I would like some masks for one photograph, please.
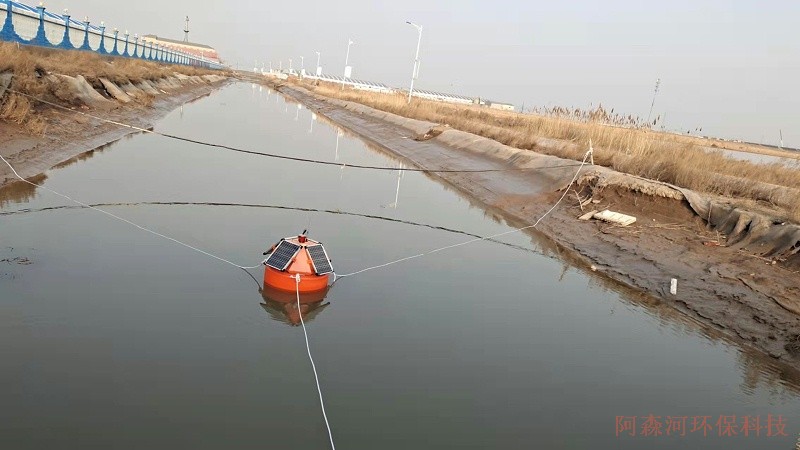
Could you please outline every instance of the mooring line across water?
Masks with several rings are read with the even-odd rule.
[[[337,210],[300,207],[251,203],[213,202],[152,201],[150,202],[128,202],[106,203],[95,203],[88,205],[95,207],[122,207],[145,206],[201,206],[224,207],[259,208],[306,212],[348,216],[377,220],[413,226],[478,238],[483,236],[470,232],[437,225],[433,225],[401,219],[371,214]],[[0,212],[0,217],[55,211],[78,209],[88,209],[84,205],[61,205],[34,209],[25,208],[10,211]],[[518,250],[538,254],[543,254],[531,248],[494,239],[486,239],[490,242]]]
[[[390,266],[396,264],[440,252],[445,250],[467,245],[472,243],[494,239],[506,235],[534,228],[545,218],[562,202],[577,179],[582,169],[587,163],[590,157],[592,157],[593,150],[591,148],[586,153],[578,169],[570,182],[564,190],[564,192],[557,202],[533,224],[488,236],[480,237],[467,241],[438,248],[421,253],[409,256],[371,267],[368,267],[354,272],[342,275],[334,274],[335,280],[360,274],[369,271]]]
[[[7,92],[17,94],[41,103],[71,113],[76,114],[106,123],[140,132],[161,136],[166,138],[204,146],[222,149],[240,153],[264,157],[343,168],[349,168],[384,171],[400,171],[426,173],[479,173],[502,172],[526,172],[551,170],[578,166],[580,164],[570,164],[542,167],[515,167],[488,169],[435,169],[413,168],[403,168],[383,166],[376,166],[328,161],[262,152],[251,150],[178,136],[132,125],[90,114],[82,111],[74,110],[56,103],[45,100],[35,96],[11,89],[7,89]]]
[[[30,181],[23,178],[9,162],[0,154],[0,159],[8,166],[16,177],[23,182],[54,194],[84,207],[97,211],[115,219],[133,226],[141,230],[170,241],[225,263],[240,269],[254,269],[260,267],[261,263],[254,266],[245,266],[234,263],[222,257],[216,255],[155,231],[97,207],[93,206],[72,198],[66,195],[44,186]]]
[[[300,302],[300,283],[301,275],[297,274],[293,277],[296,281],[296,297],[298,313],[304,334],[308,357],[312,367],[317,389],[322,413],[327,430],[330,443],[332,450],[335,450],[335,446],[330,425],[328,419],[326,412],[321,388],[319,378],[310,348],[308,335],[304,320]]]

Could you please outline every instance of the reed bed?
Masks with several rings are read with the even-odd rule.
[[[800,188],[800,171],[797,166],[755,164],[731,159],[709,146],[640,127],[623,127],[586,116],[578,118],[561,115],[524,114],[493,110],[484,107],[452,104],[416,99],[409,106],[404,95],[375,93],[342,88],[329,83],[303,85],[321,95],[359,103],[384,111],[410,118],[444,124],[456,129],[492,139],[508,146],[580,161],[592,141],[595,150],[594,157],[595,163],[623,172],[669,183],[693,190],[753,201],[783,210],[788,218],[800,223],[800,203],[797,199]]]

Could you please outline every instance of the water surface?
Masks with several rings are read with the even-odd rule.
[[[476,448],[650,448],[791,449],[800,430],[797,374],[779,367],[657,303],[574,267],[555,250],[528,234],[505,235],[508,246],[484,241],[339,281],[308,317],[308,329],[336,442],[341,449]],[[263,275],[254,269],[253,276],[88,209],[64,209],[0,215],[0,271],[0,447],[16,449],[73,448],[275,448],[326,449],[327,438],[301,331],[276,303],[265,303],[257,283]],[[143,202],[241,203],[332,210],[384,216],[485,235],[506,231],[511,227],[424,174],[407,173],[398,181],[397,173],[308,165],[229,152],[138,134],[53,169],[35,181],[87,203],[133,203],[106,210],[243,265],[256,265],[268,243],[306,229],[326,245],[338,273],[345,273],[471,238],[457,233],[358,216],[262,207],[139,204]],[[265,88],[237,84],[174,112],[156,126],[159,131],[263,151],[342,162],[393,166],[400,163]],[[616,416],[650,416],[710,416],[714,430],[680,437],[617,437]],[[716,422],[720,416],[783,416],[786,437],[719,437]],[[18,184],[0,192],[0,213],[67,205],[63,198]]]

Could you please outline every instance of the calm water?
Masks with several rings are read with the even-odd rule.
[[[800,160],[784,157],[738,151],[728,150],[718,150],[725,156],[730,157],[728,158],[764,165],[780,165],[796,169],[800,169]]]
[[[526,250],[484,241],[339,281],[309,316],[308,329],[337,446],[341,449],[482,448],[647,448],[790,449],[800,430],[800,396],[796,374],[779,368],[671,311],[573,266],[524,233],[503,239]],[[246,273],[87,209],[60,210],[0,215],[0,267],[0,449],[74,448],[319,449],[328,445],[301,329],[292,325],[279,303],[265,303],[256,283]],[[510,227],[425,175],[405,173],[397,196],[398,175],[298,164],[216,150],[139,134],[50,171],[37,181],[88,203],[133,203],[107,210],[243,265],[257,264],[266,245],[308,227],[312,237],[325,242],[338,272],[345,273],[469,238],[463,235],[381,220],[338,214],[255,207],[137,204],[143,202],[225,202],[325,209],[379,215],[487,235]],[[265,151],[353,163],[393,165],[398,163],[270,91],[239,83],[176,111],[156,126],[161,131]],[[639,416],[637,430],[648,416],[689,416],[711,416],[708,436],[687,430],[687,437],[616,437],[616,416]],[[747,416],[783,416],[787,437],[719,437],[719,416]],[[0,213],[65,205],[58,196],[18,186],[0,193]]]

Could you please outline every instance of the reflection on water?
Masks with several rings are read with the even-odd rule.
[[[134,134],[130,134],[120,139],[115,140],[107,144],[98,147],[70,158],[54,166],[53,169],[62,169],[78,163],[86,161],[94,157],[95,155],[100,154],[104,151],[112,147],[121,140],[130,140],[139,132]]]
[[[273,320],[295,326],[301,325],[301,313],[303,321],[307,324],[311,322],[325,309],[331,304],[329,303],[323,303],[326,298],[331,287],[319,292],[301,294],[299,301],[299,309],[296,293],[283,291],[267,286],[266,286],[260,290],[264,302],[260,304]]]
[[[10,204],[22,203],[26,203],[36,198],[36,186],[20,181],[14,181],[2,188],[0,188],[0,208],[4,207]],[[36,184],[41,184],[48,178],[44,173],[30,178],[28,180]]]
[[[20,181],[15,181],[0,189],[0,208],[4,207],[10,204],[21,203],[26,203],[36,198],[36,186]],[[88,160],[114,145],[122,139],[132,139],[137,133],[135,133],[96,148],[77,155],[55,165],[52,169],[54,170],[66,168],[74,164]],[[44,183],[47,179],[46,172],[27,179],[27,180],[35,184],[40,185]]]

